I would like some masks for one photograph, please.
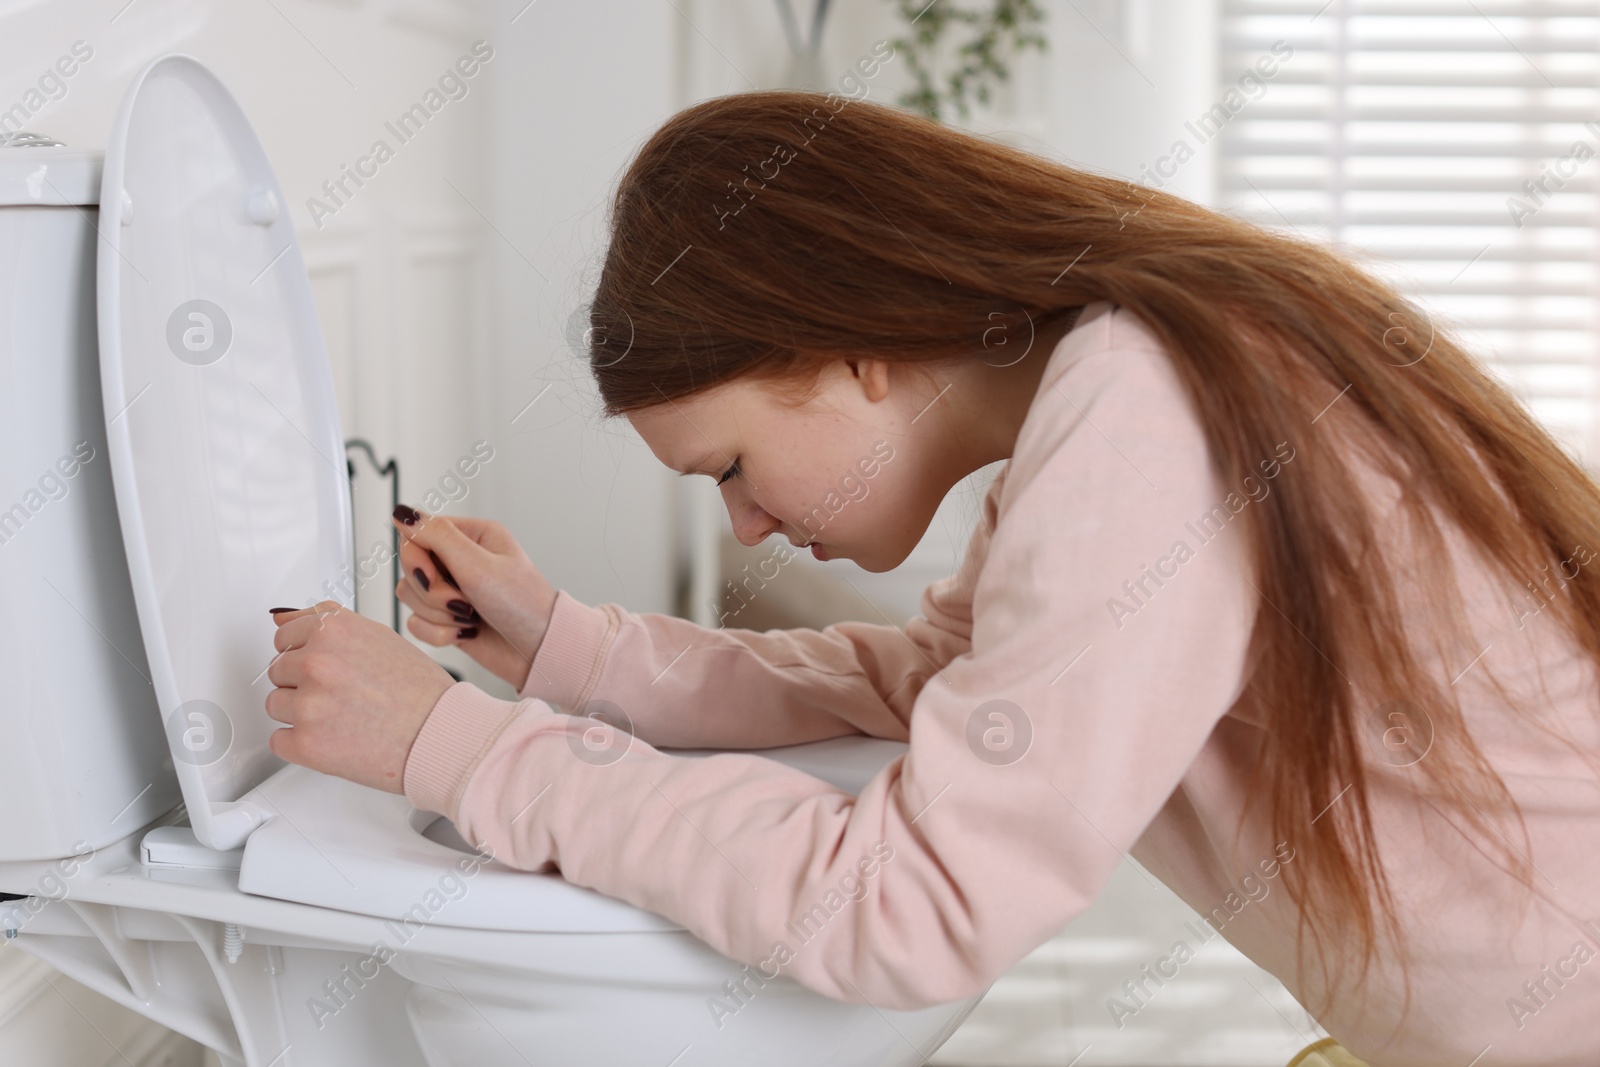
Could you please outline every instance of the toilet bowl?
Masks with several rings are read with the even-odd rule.
[[[0,926],[8,940],[94,990],[215,1050],[229,1067],[333,1065],[891,1065],[924,1063],[979,998],[908,1012],[836,1002],[723,957],[671,921],[549,875],[516,871],[471,848],[447,821],[391,795],[279,761],[265,743],[275,725],[262,710],[273,628],[265,607],[323,601],[351,564],[350,507],[333,391],[303,265],[275,178],[241,111],[219,82],[194,60],[177,55],[154,62],[133,81],[102,157],[35,138],[0,148],[0,595],[0,671],[19,683],[0,700]],[[854,736],[763,753],[855,792],[906,746]]]
[[[261,799],[276,812],[237,849],[224,852],[200,847],[178,812],[73,862],[0,862],[0,888],[38,895],[0,908],[13,943],[99,993],[217,1050],[224,1064],[254,1067],[335,1064],[407,1067],[604,1064],[717,1065],[921,1065],[951,1034],[978,998],[910,1013],[831,1001],[781,976],[767,982],[660,917],[548,875],[515,871],[476,854],[441,817],[415,810],[404,799],[291,765],[263,785]],[[853,791],[905,746],[872,738],[843,738],[765,753]]]

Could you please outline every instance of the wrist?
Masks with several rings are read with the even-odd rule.
[[[534,613],[534,631],[531,635],[529,655],[535,657],[551,627],[559,592],[552,584],[545,582],[535,600]]]
[[[481,759],[508,724],[525,708],[523,704],[495,699],[467,682],[453,683],[436,701],[411,745],[402,774],[403,792],[418,807],[454,818],[462,789]]]
[[[506,633],[509,659],[504,668],[494,672],[519,693],[526,691],[539,652],[549,631],[559,591],[546,582],[541,582],[539,587],[524,601],[528,606],[525,626],[513,636]]]
[[[519,694],[524,697],[534,697],[563,708],[576,708],[590,696],[597,682],[602,663],[620,622],[614,606],[588,606],[567,593],[557,590],[547,628]]]

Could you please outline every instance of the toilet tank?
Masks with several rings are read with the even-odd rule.
[[[141,638],[115,505],[98,368],[95,283],[101,155],[58,145],[43,136],[0,134],[0,862],[63,857],[98,848],[128,835],[176,805],[180,797]]]

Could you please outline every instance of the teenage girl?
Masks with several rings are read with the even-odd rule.
[[[520,691],[512,703],[453,679],[399,635],[333,604],[278,616],[272,747],[283,758],[408,796],[514,867],[547,870],[673,919],[725,954],[833,997],[901,1010],[972,996],[1086,909],[1130,853],[1289,989],[1356,1057],[1406,1067],[1600,1063],[1600,696],[1600,487],[1438,323],[1354,261],[1148,188],[1068,167],[872,103],[796,91],[716,98],[682,111],[645,143],[615,192],[610,245],[590,314],[590,364],[608,415],[623,415],[664,465],[716,480],[741,543],[770,538],[880,572],[904,561],[949,489],[974,470],[1004,459],[958,573],[929,587],[905,628],[864,623],[757,633],[583,603],[553,588],[498,524],[398,510],[410,633],[432,645],[455,644]],[[758,749],[858,733],[910,742],[856,797],[755,754],[673,757],[656,746]],[[806,915],[820,931],[802,944],[789,924]]]

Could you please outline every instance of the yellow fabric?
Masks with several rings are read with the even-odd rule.
[[[1334,1038],[1324,1038],[1300,1051],[1289,1063],[1286,1067],[1369,1067],[1366,1063],[1348,1052]]]

